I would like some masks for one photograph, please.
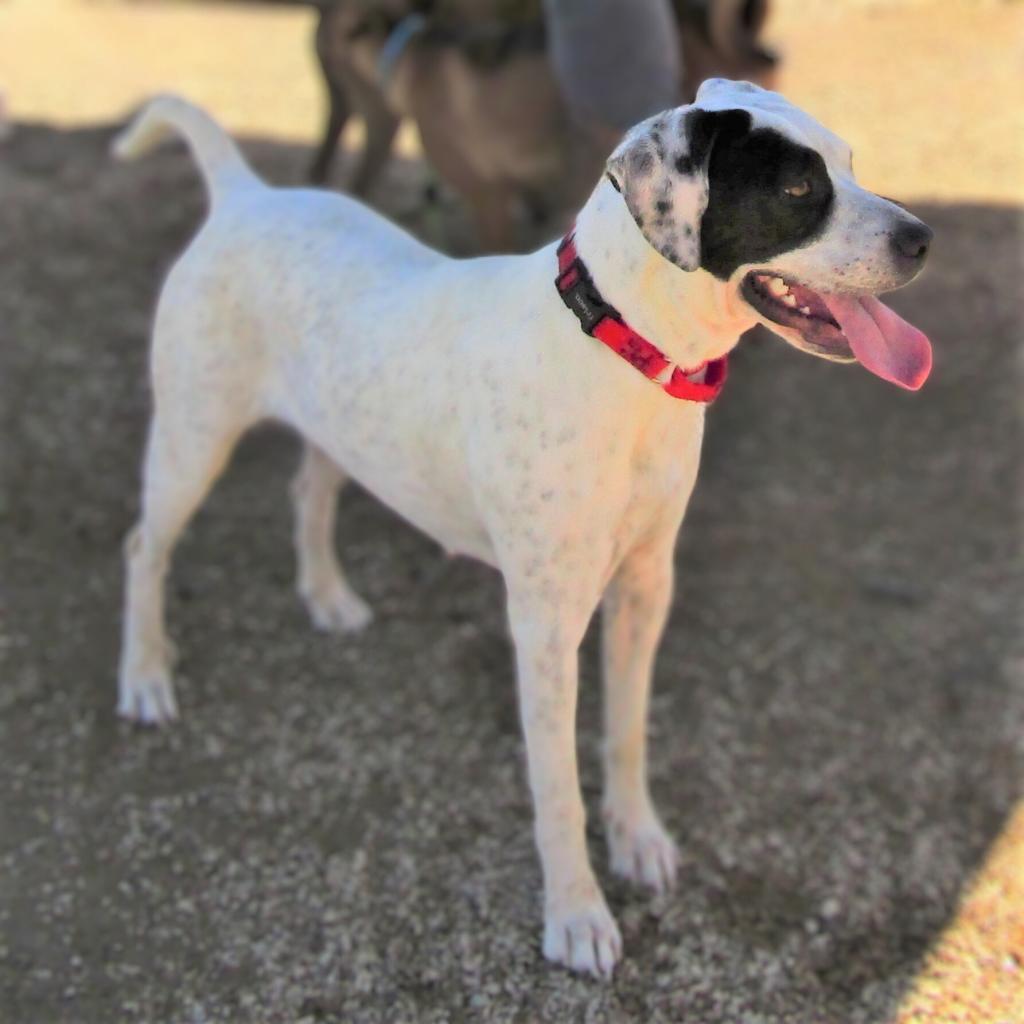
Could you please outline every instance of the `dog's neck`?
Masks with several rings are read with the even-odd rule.
[[[735,345],[740,335],[757,321],[752,311],[747,314],[723,284],[706,271],[685,272],[664,259],[649,245],[634,222],[622,198],[609,181],[603,178],[576,219],[576,247],[604,300],[616,308],[630,327],[662,350],[665,355],[682,367],[692,367],[725,354]]]

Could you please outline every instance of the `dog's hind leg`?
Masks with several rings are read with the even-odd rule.
[[[308,172],[309,181],[316,185],[322,185],[326,182],[333,163],[341,133],[351,113],[351,109],[342,79],[345,58],[343,44],[339,52],[337,35],[345,14],[336,7],[322,6],[314,40],[314,50],[320,66],[327,93],[328,109],[323,138]]]
[[[308,172],[310,182],[317,185],[322,185],[327,181],[336,153],[341,134],[350,115],[350,108],[344,92],[340,86],[329,78],[325,68],[325,80],[328,93],[329,106],[323,138]]]
[[[656,814],[648,790],[646,764],[646,734],[648,701],[656,649],[668,615],[672,596],[674,532],[626,556],[605,592],[602,610],[602,635],[605,705],[605,734],[604,757],[605,779],[604,811],[612,868],[616,873],[661,892],[674,885],[678,862],[677,848]]]
[[[165,635],[164,581],[173,547],[188,521],[222,471],[238,437],[247,424],[221,422],[201,416],[175,417],[176,432],[158,408],[151,425],[144,466],[142,516],[126,540],[126,590],[117,713],[147,723],[161,723],[178,717],[170,671],[170,649]]]
[[[346,474],[319,448],[306,442],[300,467],[292,483],[292,493],[295,509],[295,543],[298,568],[298,590],[317,628],[330,631],[352,632],[364,628],[373,619],[370,608],[349,584],[336,555],[334,540],[335,516],[339,491],[347,480]]]
[[[401,121],[387,105],[382,95],[374,87],[367,85],[351,76],[348,86],[354,107],[365,123],[365,141],[347,189],[353,195],[362,198],[367,196],[390,157],[392,144]]]

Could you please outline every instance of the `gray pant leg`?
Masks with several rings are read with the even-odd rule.
[[[554,69],[572,118],[584,131],[612,138],[650,115],[678,104],[681,63],[677,28],[669,0],[543,0]]]

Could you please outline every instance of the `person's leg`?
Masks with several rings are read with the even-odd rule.
[[[678,33],[669,0],[543,0],[551,61],[569,116],[569,164],[559,197],[567,212],[575,213],[598,180],[605,160],[626,130],[653,114],[680,104],[681,59]]]
[[[681,75],[678,33],[669,0],[543,0],[553,68],[573,123],[610,149],[625,130],[649,116],[678,104]]]

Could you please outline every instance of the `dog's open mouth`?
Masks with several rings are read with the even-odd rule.
[[[818,355],[840,361],[858,361],[867,369],[886,380],[911,390],[920,388],[931,370],[931,347],[927,337],[874,297],[819,293],[797,282],[766,271],[752,271],[742,280],[741,291],[743,299],[766,319],[799,334],[803,346]]]
[[[769,320],[797,331],[807,345],[819,354],[833,358],[853,361],[855,357],[837,322],[832,316],[822,298],[818,293],[795,282],[770,273],[750,272],[743,281],[743,295],[746,301]]]

